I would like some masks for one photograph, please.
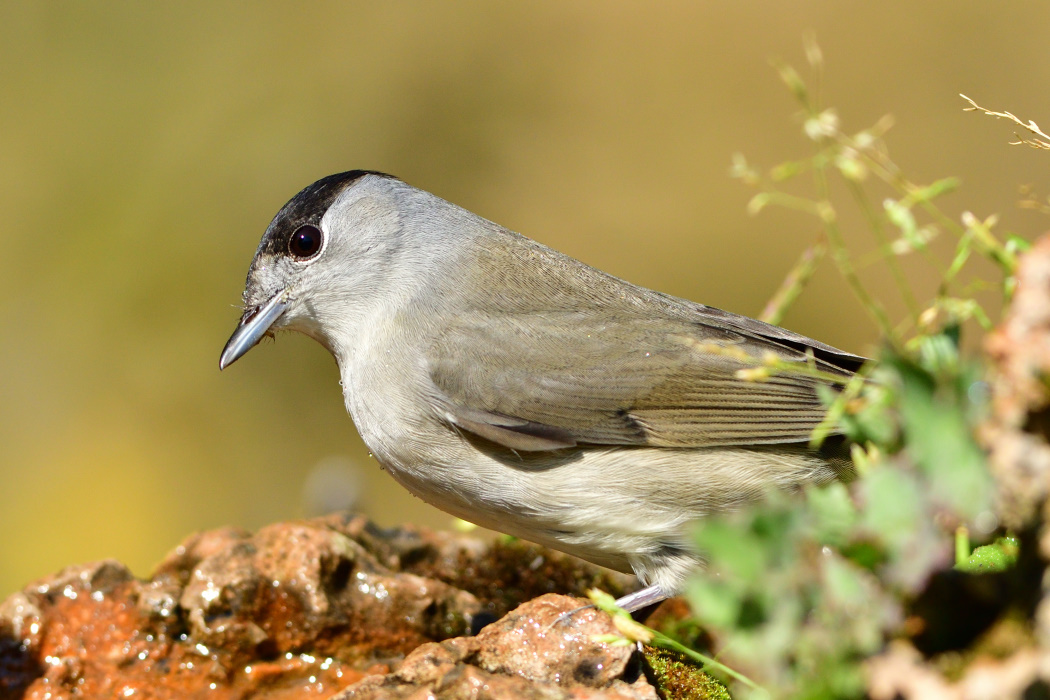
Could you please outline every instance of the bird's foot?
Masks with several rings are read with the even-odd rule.
[[[614,605],[632,614],[632,617],[639,618],[636,613],[642,612],[640,622],[653,610],[643,610],[647,608],[652,608],[669,597],[658,584],[654,584],[614,600]],[[548,629],[552,628],[560,623],[566,622],[575,615],[584,610],[597,607],[593,604],[588,604],[566,612],[560,615],[549,625]]]

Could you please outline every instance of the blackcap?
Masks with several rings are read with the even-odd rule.
[[[391,176],[368,170],[327,176],[302,190],[278,212],[264,234],[248,272],[241,322],[221,353],[220,368],[227,367],[274,330],[295,330],[314,338],[332,353],[338,363],[346,406],[370,452],[397,481],[423,500],[461,519],[558,549],[606,567],[636,574],[645,587],[618,602],[634,611],[679,592],[686,576],[703,561],[690,543],[689,524],[709,514],[734,509],[774,489],[794,489],[850,476],[851,464],[840,443],[815,451],[807,447],[812,431],[826,413],[817,389],[826,379],[790,372],[751,382],[737,373],[759,357],[806,364],[836,377],[849,378],[865,359],[775,326],[630,284],[502,227]]]

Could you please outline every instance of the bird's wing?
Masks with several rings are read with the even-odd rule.
[[[697,305],[690,319],[632,314],[599,318],[593,314],[562,311],[511,314],[482,317],[465,314],[436,337],[428,353],[430,376],[439,393],[448,420],[463,429],[516,450],[551,450],[582,444],[687,447],[772,444],[806,441],[826,412],[816,392],[821,381],[801,374],[780,374],[761,382],[738,379],[736,370],[755,365],[729,353],[761,358],[771,352],[788,361],[814,361],[819,369],[847,378],[863,359],[758,321]]]

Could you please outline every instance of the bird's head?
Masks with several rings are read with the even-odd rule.
[[[326,177],[304,188],[279,211],[266,230],[249,269],[243,297],[244,311],[238,326],[224,348],[220,360],[220,369],[230,365],[266,336],[278,330],[296,330],[313,337],[335,354],[341,334],[354,333],[354,324],[382,299],[392,299],[390,269],[400,264],[405,246],[405,215],[411,192],[419,192],[393,177],[372,171],[351,171]]]

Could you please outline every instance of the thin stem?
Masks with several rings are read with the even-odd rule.
[[[653,632],[652,645],[657,647],[676,651],[702,664],[705,668],[714,670],[739,682],[756,691],[764,693],[768,696],[768,691],[756,682],[739,672],[721,663],[713,658],[694,650],[655,630],[650,630]]]
[[[848,405],[854,400],[859,397],[867,381],[870,363],[862,367],[860,371],[853,375],[829,407],[823,419],[814,429],[810,438],[810,446],[815,449],[820,447],[824,440],[835,430],[846,411]]]
[[[855,200],[867,219],[878,244],[880,251],[894,278],[898,288],[913,320],[917,319],[919,310],[917,301],[895,255],[892,250],[881,219],[875,212],[863,190],[855,180],[848,180],[848,185]]]
[[[845,242],[837,222],[837,216],[830,202],[826,169],[822,167],[815,170],[816,183],[821,203],[821,215],[831,248],[832,256],[839,270],[854,293],[885,336],[889,338],[892,326],[885,311],[866,290],[853,268]]]
[[[764,308],[759,316],[760,320],[776,325],[780,324],[787,310],[794,302],[812,277],[827,251],[827,245],[822,231],[820,237],[812,245],[805,249],[796,263],[788,273],[779,287]]]

